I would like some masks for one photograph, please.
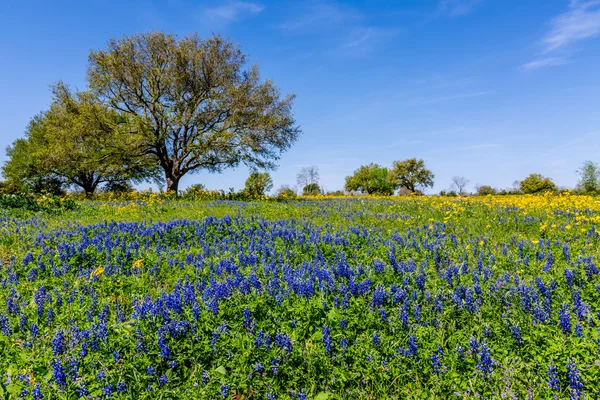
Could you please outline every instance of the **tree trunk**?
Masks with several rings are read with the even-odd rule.
[[[178,192],[178,188],[180,177],[175,177],[170,173],[166,172],[166,181],[167,191],[173,191],[177,196]]]

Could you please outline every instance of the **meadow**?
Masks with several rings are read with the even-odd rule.
[[[0,208],[0,396],[7,398],[43,399],[107,398],[122,399],[372,399],[395,398],[428,399],[465,398],[598,398],[600,394],[600,268],[600,202],[593,197],[564,194],[540,196],[337,198],[308,198],[286,201],[187,201],[147,197],[136,200],[77,201],[74,210],[48,206],[36,211]]]

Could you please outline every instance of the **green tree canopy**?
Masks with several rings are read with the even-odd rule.
[[[305,185],[302,190],[303,195],[317,195],[322,193],[322,190],[318,184],[319,183],[308,183],[310,184]]]
[[[37,193],[46,192],[56,195],[62,195],[67,185],[66,181],[60,177],[47,174],[38,167],[33,155],[34,151],[33,146],[29,140],[25,138],[19,138],[12,143],[6,150],[7,160],[2,167],[2,173],[6,180],[5,187],[5,191],[13,193]],[[30,122],[26,131],[26,137],[37,136],[36,132],[41,128],[41,116],[36,116]]]
[[[371,164],[362,166],[358,169],[354,171],[353,175],[346,177],[345,188],[348,191],[357,191],[363,193],[382,195],[392,195],[397,187],[394,183],[388,180],[388,169],[377,164],[371,163]]]
[[[417,193],[418,190],[422,190],[428,187],[433,187],[433,180],[435,176],[432,171],[426,168],[423,159],[412,158],[402,161],[395,161],[388,175],[389,182],[396,187],[404,188],[408,190],[412,193]]]
[[[140,181],[151,176],[156,167],[146,158],[136,156],[133,151],[138,144],[122,140],[122,130],[126,129],[128,121],[96,100],[89,92],[72,93],[64,84],[59,83],[53,87],[53,99],[49,109],[34,118],[29,125],[25,139],[18,139],[8,151],[9,160],[5,166],[5,173],[20,181],[60,181],[68,185],[80,187],[89,196],[102,184],[114,185],[134,181]]]
[[[545,192],[550,191],[555,191],[558,189],[554,182],[549,178],[536,173],[532,173],[527,177],[520,182],[520,189],[522,193],[527,194],[532,194]]]
[[[600,167],[597,163],[590,161],[585,161],[580,169],[576,170],[580,178],[578,184],[581,188],[587,192],[596,192],[600,190]]]
[[[218,36],[202,39],[196,35],[181,39],[157,31],[110,40],[106,49],[91,52],[89,57],[88,82],[93,91],[108,105],[133,119],[135,128],[123,133],[122,140],[140,143],[138,153],[151,156],[164,172],[168,190],[177,191],[180,178],[186,174],[203,170],[215,172],[244,163],[253,168],[272,169],[281,152],[290,147],[300,134],[300,130],[295,124],[291,111],[293,95],[281,97],[279,89],[269,80],[262,82],[256,65],[246,69],[246,58],[234,44]]]
[[[273,182],[271,177],[268,172],[252,172],[249,176],[245,182],[245,191],[247,195],[254,198],[258,198],[264,196],[266,192],[270,191],[273,187]]]

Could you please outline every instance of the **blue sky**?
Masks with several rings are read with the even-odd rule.
[[[48,86],[60,79],[77,89],[84,89],[88,51],[104,47],[109,38],[157,29],[183,36],[195,32],[205,36],[218,32],[238,43],[252,62],[260,66],[262,77],[273,79],[284,93],[296,93],[295,116],[304,133],[295,146],[281,157],[279,169],[272,173],[276,188],[283,184],[294,185],[296,174],[303,166],[318,165],[322,184],[328,191],[343,188],[344,178],[361,165],[373,162],[388,166],[395,160],[423,157],[436,176],[433,192],[449,188],[453,175],[468,177],[471,190],[477,183],[505,187],[535,171],[552,177],[558,185],[572,187],[577,181],[576,169],[587,159],[600,161],[600,0],[536,0],[292,1],[203,1],[197,0],[135,1],[49,1],[4,0],[0,6],[0,55],[0,148],[4,148],[23,133],[30,118],[48,105],[50,97]],[[200,182],[215,189],[242,188],[248,171],[242,167],[215,176],[204,172],[183,177],[181,188]]]

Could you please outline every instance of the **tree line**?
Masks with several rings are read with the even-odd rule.
[[[0,183],[0,191],[13,193],[46,192],[60,195],[66,188],[78,188],[89,197],[99,190],[116,192],[131,190],[133,184],[149,181],[177,194],[182,176],[202,171],[215,173],[244,164],[252,170],[242,194],[252,198],[263,196],[272,189],[273,183],[268,171],[276,168],[281,154],[292,146],[301,134],[292,114],[293,95],[283,95],[271,80],[262,80],[257,65],[250,65],[238,46],[218,35],[205,39],[195,35],[182,37],[154,31],[110,40],[105,48],[89,52],[86,90],[74,91],[61,80],[52,86],[52,97],[49,107],[31,119],[23,137],[16,140],[7,149],[7,160],[1,168],[5,181]],[[422,159],[411,158],[393,162],[390,168],[373,163],[361,166],[345,179],[344,192],[373,195],[420,194],[433,186],[435,176]],[[539,174],[531,174],[506,192],[535,193],[559,190],[552,180]],[[297,189],[302,195],[323,194],[316,165],[302,168],[297,177]],[[594,193],[600,191],[600,169],[596,163],[588,161],[578,170],[580,191]],[[451,190],[439,193],[443,195],[466,194],[468,178],[453,177]],[[476,185],[476,194],[492,194],[500,191],[488,185]],[[297,190],[284,185],[277,192],[288,197],[296,194]]]

